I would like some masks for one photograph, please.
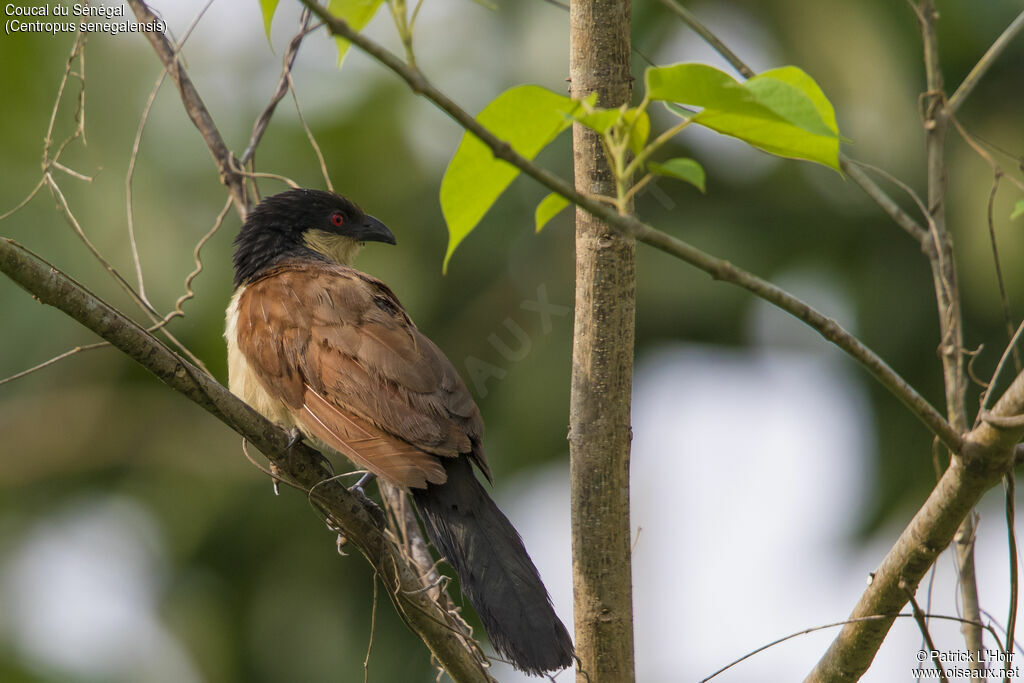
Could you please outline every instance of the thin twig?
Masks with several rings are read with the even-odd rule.
[[[185,316],[182,306],[185,302],[193,298],[195,294],[191,286],[193,281],[203,271],[203,265],[200,254],[203,247],[219,229],[232,205],[232,200],[229,196],[223,208],[219,213],[212,227],[197,243],[193,252],[195,267],[187,276],[184,283],[185,293],[180,296],[175,303],[174,310],[165,316],[161,323],[165,324],[175,317],[181,317]]]
[[[855,166],[855,162],[840,151],[839,160],[841,169],[902,228],[924,246],[928,234],[908,215],[875,183]],[[683,7],[675,0],[661,0],[663,4],[676,14],[739,72],[746,78],[755,77],[755,72],[734,53],[690,11]]]
[[[143,32],[180,92],[181,98],[186,111],[193,123],[199,130],[219,170],[221,180],[228,188],[240,216],[244,219],[248,212],[249,205],[243,180],[238,171],[238,166],[191,80],[183,68],[173,47],[166,37],[159,31]],[[156,22],[156,18],[142,0],[127,0],[138,20],[144,24]]]
[[[43,369],[77,353],[109,346],[108,342],[99,342],[97,343],[75,347],[32,367],[0,380],[0,385],[20,379],[35,372]]]
[[[301,0],[327,24],[331,32],[348,40],[403,79],[413,91],[424,96],[491,149],[496,157],[508,162],[549,189],[563,196],[620,232],[676,257],[708,273],[714,278],[739,286],[800,319],[861,363],[918,418],[955,453],[960,449],[961,437],[926,400],[878,356],[834,321],[778,287],[724,260],[712,256],[631,216],[622,216],[592,197],[579,193],[563,179],[523,158],[507,142],[500,140],[429,82],[419,70],[410,68],[394,55],[375,42],[350,28],[347,23],[335,17],[311,0]]]
[[[125,180],[126,211],[129,242],[130,249],[136,273],[138,291],[141,299],[149,303],[145,290],[144,277],[135,232],[133,201],[133,180],[135,167],[141,143],[142,135],[152,107],[161,86],[167,74],[165,69],[158,76],[144,106],[139,122],[132,148]]]
[[[125,179],[127,224],[130,249],[136,272],[138,292],[141,299],[150,305],[149,299],[146,294],[142,267],[135,232],[133,204],[133,182],[134,172],[144,130],[157,95],[167,75],[167,71],[163,69],[157,78],[147,100],[140,118],[133,144]],[[193,19],[174,49],[174,55],[177,56],[201,19],[212,4],[214,0],[208,0]]]
[[[1009,640],[1004,647],[1004,643],[999,637],[994,627],[998,627],[1005,635],[1005,630],[1001,624],[987,610],[981,609],[982,614],[988,621],[990,625],[986,629],[993,637],[997,644],[999,650],[1005,651],[1006,647],[1010,647],[1017,651],[1024,652],[1024,648],[1021,644],[1015,640],[1011,642]]]
[[[921,0],[917,3],[910,3],[917,16],[922,39],[926,86],[921,98],[927,162],[928,192],[928,212],[931,217],[930,227],[935,239],[935,253],[929,255],[939,316],[940,334],[940,356],[942,361],[947,420],[958,432],[966,430],[966,378],[963,349],[963,322],[952,239],[947,229],[945,205],[947,170],[945,159],[945,144],[949,115],[946,102],[936,27],[939,16],[934,0]],[[980,622],[980,609],[974,561],[975,528],[973,515],[967,513],[957,533],[954,547],[961,572],[959,586],[965,617],[970,620]],[[981,629],[968,625],[963,628],[966,650],[973,652],[981,651],[984,645]],[[980,662],[969,662],[970,669],[976,671],[984,668]]]
[[[947,272],[946,255],[947,250],[942,248],[943,240],[938,226],[930,211],[916,192],[905,183],[882,169],[863,162],[853,161],[852,164],[874,172],[898,187],[910,197],[917,206],[926,222],[928,228],[922,243],[922,249],[932,263],[933,274]],[[941,301],[952,301],[954,293],[947,278],[935,275],[936,289],[942,289],[937,293],[941,305]]]
[[[49,173],[45,175],[46,183],[68,223],[93,255],[123,289],[150,318],[155,324],[161,320],[160,314],[147,302],[141,299],[138,294],[122,275],[112,266],[87,237],[79,222],[72,212],[62,191]],[[197,357],[168,330],[162,328],[161,332],[187,357],[196,365],[209,373],[202,361]]]
[[[938,237],[936,227],[928,209],[924,202],[917,193],[907,184],[883,169],[867,163],[851,159],[844,169],[861,168],[873,172],[902,190],[914,203],[918,208],[928,228],[924,229],[915,221],[911,220],[918,230],[906,230],[922,242],[926,254],[930,255],[934,254],[934,258],[942,258],[938,246]]]
[[[847,625],[848,624],[884,620],[892,617],[880,614],[855,618],[812,627],[792,633],[761,646],[724,666],[702,680],[698,683],[705,683],[755,655],[782,643],[801,636],[820,631]],[[967,621],[963,618],[946,615],[930,614],[924,615],[930,619],[954,621],[962,624]],[[998,638],[989,626],[977,621],[977,625],[991,632],[998,642]],[[894,616],[898,618],[915,618],[913,613],[901,613]]]
[[[1009,300],[1002,271],[994,224],[994,202],[997,193],[1002,172],[997,170],[993,177],[993,182],[987,205],[987,224],[992,251],[994,267],[999,291],[1003,316],[1008,340],[1012,340],[1014,333]],[[1012,347],[1012,353],[1015,367],[1018,372],[1022,369],[1021,359],[1017,347]]]
[[[292,443],[287,432],[274,425],[208,375],[189,363],[110,305],[94,296],[54,267],[11,240],[3,238],[0,242],[0,270],[46,305],[52,305],[87,327],[152,372],[171,388],[186,396],[252,442],[279,468],[306,490],[316,489],[315,502],[343,525],[346,537],[356,545],[388,586],[397,587],[392,593],[396,608],[410,626],[442,661],[455,680],[471,682],[492,683],[483,660],[475,649],[462,645],[467,638],[461,633],[457,642],[450,634],[459,632],[449,615],[425,593],[405,593],[419,586],[419,578],[402,556],[401,551],[388,540],[370,509],[335,480],[320,484],[333,476],[320,453],[301,443]]]
[[[49,154],[53,139],[53,133],[55,128],[59,105],[63,97],[63,93],[72,70],[72,66],[76,58],[81,59],[82,51],[88,34],[80,31],[76,35],[59,85],[54,107],[51,114],[44,140],[43,159],[43,171],[47,172],[50,158]],[[84,131],[83,125],[84,117],[79,122],[77,129],[64,143],[76,138]],[[58,158],[60,155],[59,151],[53,158]]]
[[[840,153],[839,158],[840,166],[847,176],[851,179],[900,227],[923,246],[929,244],[929,233],[907,213],[869,177],[858,167],[860,163]]]
[[[937,571],[937,566],[933,565],[929,573],[926,597],[925,621],[926,627],[929,623],[928,618],[931,611],[934,592],[934,588]],[[916,679],[919,683],[920,679],[920,674],[917,674]],[[925,643],[924,637],[922,633],[922,647]]]
[[[996,161],[971,134],[969,134],[956,117],[951,115],[950,119],[963,140],[989,165],[993,173],[993,184],[989,194],[987,206],[987,225],[993,254],[995,270],[1004,320],[1008,338],[1012,338],[1014,329],[1011,316],[1010,307],[1001,265],[994,226],[994,203],[1001,179],[1007,177],[1019,184],[1013,176],[1007,176]],[[1015,366],[1019,373],[1022,367],[1020,355],[1015,347],[1013,353]]]
[[[661,0],[662,4],[678,16],[738,71],[742,75],[746,78],[752,78],[756,73],[736,55],[711,31],[691,12],[674,0]]]
[[[374,639],[377,604],[378,588],[378,575],[374,571],[373,580],[373,591],[371,607],[370,634],[366,653],[363,664],[364,674],[364,683],[368,683],[369,679],[369,663]]]
[[[303,40],[308,34],[317,29],[319,25],[311,28],[309,24],[310,16],[308,9],[304,9],[301,16],[299,32],[292,38],[284,55],[282,72],[275,90],[270,100],[255,122],[253,128],[248,145],[239,159],[239,166],[244,167],[251,161],[278,104],[288,91],[291,71],[297,56],[299,48]]]
[[[956,89],[947,102],[948,111],[953,115],[971,93],[976,85],[1010,43],[1024,28],[1024,12],[1023,10],[993,43]]]
[[[311,129],[308,125],[302,113],[298,98],[291,75],[289,73],[288,78],[288,85],[294,102],[297,115],[301,125],[314,152],[317,158],[324,181],[326,186],[329,191],[333,192],[334,188],[328,172],[325,158],[318,143]]]
[[[927,646],[927,650],[931,653],[933,663],[939,674],[939,678],[945,683],[949,682],[940,658],[940,652],[936,648],[928,627],[924,613],[921,610],[912,592],[906,584],[900,586],[906,593],[908,600],[911,605],[913,616],[918,625]]]
[[[1024,334],[1024,321],[1023,319],[1003,352],[984,393],[981,403],[981,408],[975,422],[976,427],[981,418],[982,413],[986,413],[990,399],[1005,366],[1009,358]]]
[[[295,190],[301,186],[290,178],[279,174],[264,172],[252,172],[241,169],[237,171],[239,176],[249,178],[262,178],[276,180],[286,184]]]
[[[1012,468],[1004,477],[1005,487],[1005,516],[1006,520],[1010,578],[1010,596],[1008,610],[1006,647],[1004,651],[1006,655],[1004,662],[1005,683],[1009,683],[1010,670],[1013,659],[1013,647],[1018,605],[1019,576],[1018,572],[1019,568],[1016,534],[1015,529],[1015,474]]]
[[[46,184],[46,178],[42,177],[30,193],[18,204],[13,208],[6,212],[0,215],[0,221],[4,220],[17,212],[30,202]]]
[[[983,389],[988,387],[984,380],[977,376],[974,366],[980,357],[985,346],[981,343],[977,348],[973,350],[965,350],[965,353],[969,358],[966,368],[967,373],[970,380]],[[1012,328],[1009,333],[1012,335]]]

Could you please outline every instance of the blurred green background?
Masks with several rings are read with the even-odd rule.
[[[287,490],[275,498],[267,478],[245,461],[235,434],[118,353],[107,349],[81,353],[0,389],[0,681],[201,680],[213,681],[360,680],[369,632],[371,577],[360,558],[339,558],[330,535],[301,496]],[[358,265],[391,285],[418,324],[462,370],[483,361],[495,375],[473,390],[487,422],[487,451],[499,488],[518,471],[565,458],[572,316],[556,317],[549,333],[522,304],[543,289],[552,303],[571,306],[573,261],[570,211],[534,236],[532,210],[546,190],[520,178],[455,254],[447,276],[440,275],[447,235],[436,198],[440,177],[462,133],[454,124],[354,49],[339,72],[330,41],[319,32],[306,39],[294,71],[298,97],[326,158],[334,186],[394,229],[399,246],[369,245]],[[928,267],[917,246],[851,183],[825,168],[780,160],[688,130],[671,154],[693,156],[708,168],[708,196],[664,180],[638,198],[637,212],[650,223],[768,279],[807,276],[842,294],[844,322],[935,404],[942,401],[935,304]],[[791,63],[807,69],[832,99],[850,156],[878,165],[924,193],[923,141],[916,107],[924,78],[915,18],[907,3],[774,0],[687,3],[757,70]],[[497,0],[495,10],[464,0],[426,0],[417,29],[420,67],[472,113],[509,86],[529,81],[563,92],[567,73],[567,13],[541,0]],[[55,174],[86,234],[115,267],[134,283],[125,210],[125,177],[139,118],[161,66],[143,37],[91,35],[85,58],[85,144],[72,143],[60,160],[93,181]],[[163,84],[143,136],[134,176],[134,215],[147,294],[160,311],[168,311],[182,291],[196,241],[210,228],[226,197],[209,154],[185,115],[173,85]],[[297,23],[298,8],[283,2],[268,47],[256,2],[220,2],[202,19],[184,50],[187,67],[229,146],[239,155],[280,73],[280,59]],[[638,248],[637,357],[678,341],[746,348],[752,298],[643,245]],[[73,35],[0,35],[0,214],[18,204],[38,182],[44,136]],[[993,173],[964,143],[950,135],[948,208],[957,246],[969,349],[985,344],[975,366],[979,377],[989,377],[1005,339],[984,215]],[[850,373],[869,393],[877,451],[864,453],[875,480],[856,510],[855,544],[916,508],[934,481],[929,433],[860,370]],[[19,212],[0,223],[0,233],[28,247],[140,321],[143,317],[68,227],[45,188]],[[223,313],[231,293],[230,252],[239,219],[232,213],[204,250],[194,298],[169,329],[226,382]],[[7,377],[95,337],[0,278],[0,377]],[[1016,41],[985,78],[959,115],[970,132],[1018,156],[997,158],[1012,173],[1024,149],[1024,41]],[[149,649],[125,653],[108,643],[89,647],[89,632],[57,629],[23,590],[34,580],[60,582],[88,608],[87,578],[97,573],[126,601],[103,608],[111,629],[126,624]],[[950,91],[1017,12],[1019,2],[941,2],[940,47]],[[634,69],[690,59],[722,63],[655,0],[634,1]],[[288,97],[281,103],[256,156],[258,168],[323,188],[315,158]],[[382,597],[377,611],[371,681],[432,680],[429,658]],[[1019,194],[1005,183],[995,200],[994,215],[1008,291],[1018,319],[1024,278],[1024,224],[1006,219]],[[155,2],[176,37],[183,35],[200,2]],[[79,81],[72,78],[56,120],[57,139],[71,133]],[[565,177],[572,172],[567,134],[539,158]],[[490,336],[518,346],[507,320],[525,330],[530,344],[520,360],[504,358]],[[394,49],[398,47],[385,11],[367,29]],[[93,558],[91,565],[75,565],[77,543]],[[264,195],[284,189],[278,182],[260,180]],[[150,620],[130,619],[142,601]],[[893,189],[894,196],[915,216],[913,203]]]

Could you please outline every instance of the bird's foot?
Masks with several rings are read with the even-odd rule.
[[[366,472],[351,488],[350,486],[349,491],[366,499],[365,486],[374,479],[376,478],[376,475],[370,472]]]
[[[292,427],[288,432],[289,438],[286,449],[289,450],[298,444],[303,439],[303,435],[301,431],[296,427]]]
[[[286,447],[286,451],[289,451],[303,441],[305,436],[297,427],[293,427],[287,431],[289,438]],[[320,464],[322,468],[333,476],[333,466],[331,462],[323,453],[319,453],[320,459]]]
[[[382,525],[386,522],[386,517],[380,507],[366,495],[364,488],[369,482],[376,478],[375,474],[367,472],[354,485],[348,488],[348,491],[354,495],[364,506],[378,522]]]

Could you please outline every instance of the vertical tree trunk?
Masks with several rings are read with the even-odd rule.
[[[576,647],[583,671],[576,680],[592,683],[627,683],[634,680],[629,504],[630,409],[634,344],[634,241],[614,233],[604,224],[577,207],[576,216],[576,299],[570,417],[571,503]],[[630,101],[630,0],[572,0],[570,12],[570,74],[572,95],[578,99],[596,91],[599,106],[615,107]],[[607,166],[598,135],[576,124],[574,128],[575,185],[582,192],[615,196],[615,181]]]
[[[968,428],[965,405],[966,383],[963,325],[952,236],[947,229],[945,202],[947,183],[944,149],[949,116],[945,108],[944,81],[939,57],[936,27],[939,16],[934,0],[922,0],[917,8],[922,31],[927,90],[924,96],[926,123],[925,128],[928,180],[928,206],[932,221],[931,226],[936,243],[936,255],[932,260],[941,336],[940,353],[942,359],[948,421],[957,433],[964,434]],[[969,653],[978,653],[984,649],[982,623],[974,559],[975,521],[973,512],[965,517],[958,530],[953,543],[959,570],[959,587],[963,616],[967,621],[960,626]],[[971,670],[984,671],[985,664],[976,657],[967,664]]]

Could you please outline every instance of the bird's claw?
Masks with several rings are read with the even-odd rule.
[[[353,486],[349,488],[349,491],[366,499],[365,486],[377,476],[370,472],[366,472]]]
[[[304,439],[304,434],[296,427],[292,427],[288,432],[288,440],[285,451],[290,451]],[[333,466],[329,459],[320,452],[320,464],[323,469],[333,475]]]
[[[303,434],[297,427],[293,427],[288,431],[289,439],[285,450],[290,450],[299,443],[303,438]]]
[[[382,509],[372,500],[365,494],[364,486],[377,476],[371,473],[366,473],[352,486],[347,490],[354,495],[380,524],[384,524],[386,519]]]

